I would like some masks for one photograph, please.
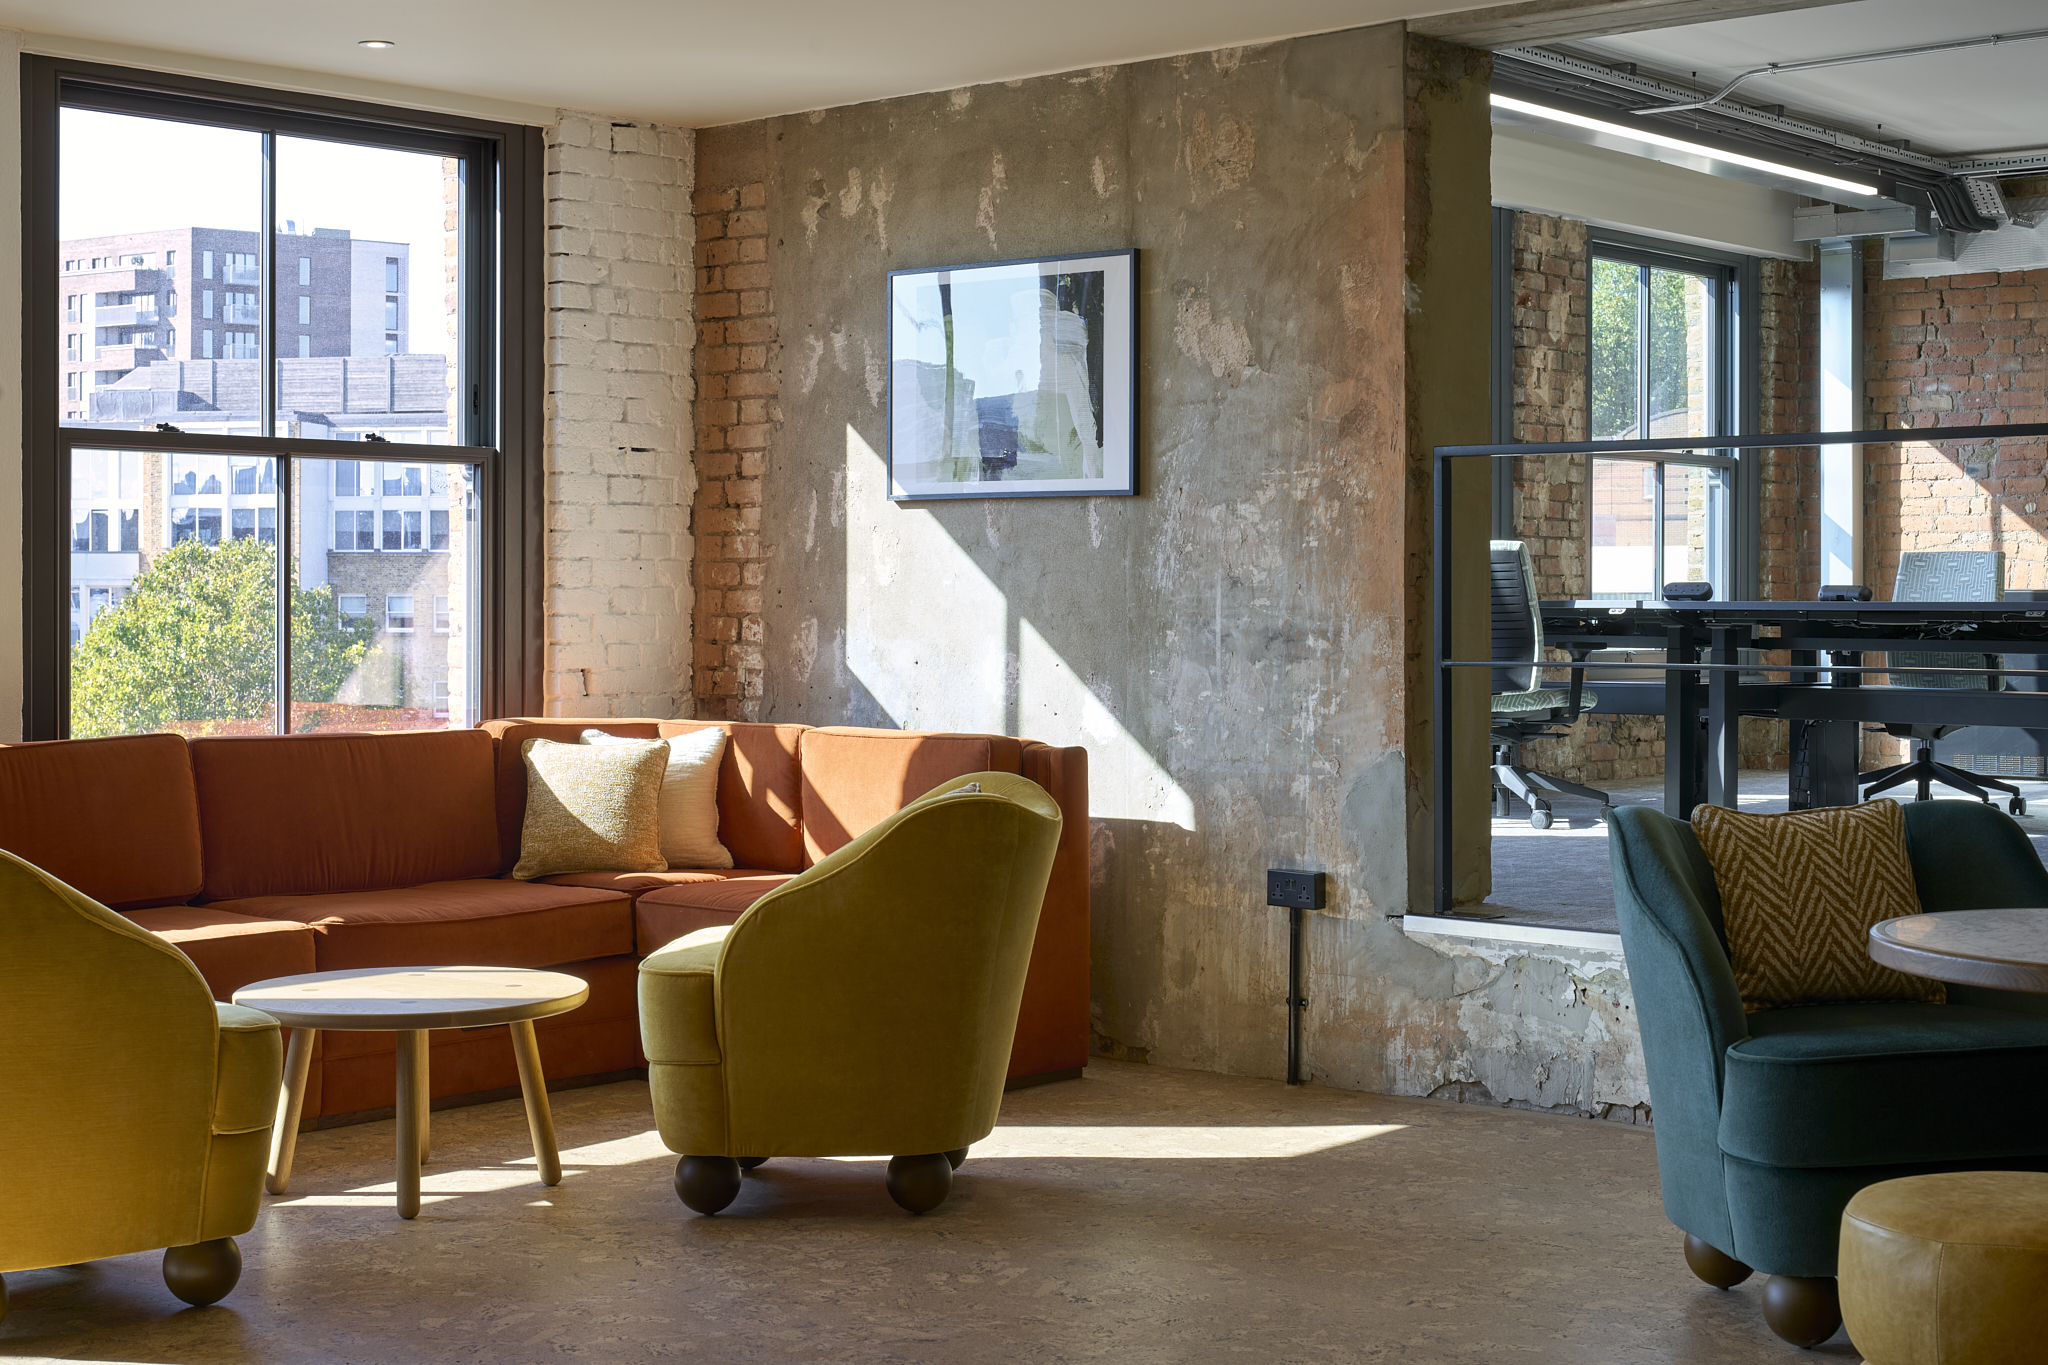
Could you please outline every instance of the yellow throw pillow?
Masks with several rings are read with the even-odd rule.
[[[720,813],[717,802],[720,768],[728,737],[721,728],[711,727],[667,738],[668,760],[657,813],[661,854],[671,869],[723,869],[735,866],[730,852],[718,839]],[[583,730],[580,741],[587,744],[635,744],[647,741],[613,736],[597,728]]]
[[[1868,928],[1882,920],[1921,913],[1899,805],[1887,799],[1857,805],[1771,814],[1747,814],[1707,804],[1694,809],[1691,823],[1715,875],[1736,980],[1746,1013],[1801,1005],[1898,1001],[1946,1001],[1942,983],[1878,965],[1867,953]]]
[[[659,843],[658,802],[668,760],[667,742],[658,740],[594,746],[532,739],[522,749],[529,784],[519,858],[511,876],[524,880],[560,873],[603,871],[667,871]]]

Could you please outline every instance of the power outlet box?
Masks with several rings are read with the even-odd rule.
[[[1271,906],[1306,909],[1323,909],[1327,903],[1327,873],[1318,871],[1270,869],[1267,874],[1267,904]]]

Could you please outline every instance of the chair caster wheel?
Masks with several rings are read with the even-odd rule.
[[[1532,807],[1529,817],[1529,824],[1533,829],[1542,830],[1550,828],[1554,822],[1554,816],[1551,810],[1546,806]]]
[[[1688,1266],[1700,1280],[1718,1289],[1726,1290],[1746,1280],[1754,1273],[1751,1267],[1727,1255],[1703,1240],[1687,1233],[1684,1244],[1684,1255]]]
[[[2027,812],[2027,805],[2024,798],[2015,797],[2008,804],[2008,813],[2016,817],[2025,816]]]
[[[950,1193],[953,1170],[949,1153],[913,1154],[892,1157],[886,1172],[887,1191],[898,1205],[913,1214],[922,1214],[938,1207]]]
[[[162,1272],[167,1288],[178,1298],[195,1307],[211,1305],[227,1295],[236,1285],[242,1270],[242,1258],[237,1245],[230,1236],[204,1242],[167,1248],[163,1255]]]
[[[715,1215],[730,1205],[740,1192],[742,1180],[739,1161],[721,1156],[686,1156],[678,1160],[674,1182],[677,1193],[682,1202],[696,1213],[707,1216]]]
[[[1799,1277],[1776,1275],[1765,1283],[1763,1298],[1763,1315],[1770,1330],[1783,1340],[1804,1350],[1824,1343],[1838,1331],[1842,1323],[1836,1277]]]

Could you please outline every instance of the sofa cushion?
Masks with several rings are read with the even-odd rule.
[[[1961,1005],[1885,1003],[1774,1010],[1750,1016],[1751,1036],[1728,1047],[1718,1145],[1728,1154],[1758,1164],[1785,1167],[1871,1166],[2048,1154],[2048,1017]]]
[[[491,876],[501,869],[494,809],[493,745],[488,735],[471,730],[362,735],[305,735],[198,739],[191,746],[205,848],[204,901],[365,891]]]
[[[716,838],[720,814],[717,804],[719,774],[728,736],[715,726],[694,732],[666,735],[668,758],[656,810],[662,858],[671,867],[729,868],[734,864],[730,853]],[[583,731],[583,743],[605,745],[633,744],[641,741],[610,735],[594,726]]]
[[[317,971],[313,930],[302,922],[259,919],[210,907],[180,905],[124,911],[129,920],[176,945],[200,970],[217,1002],[229,1000],[235,990],[259,980]]]
[[[191,901],[202,884],[200,819],[187,742],[174,733],[0,745],[0,846],[111,909]]]
[[[504,862],[498,871],[507,871],[518,858],[526,800],[527,776],[523,755],[525,741],[541,737],[563,744],[578,744],[585,729],[600,729],[612,736],[641,739],[660,739],[655,719],[581,720],[557,720],[534,718],[507,718],[483,722],[477,729],[491,737],[494,745],[494,810]]]
[[[734,923],[755,901],[792,879],[795,874],[744,872],[643,893],[634,906],[636,946],[643,955],[657,951],[676,939],[701,929]]]
[[[255,897],[215,903],[211,908],[256,918],[299,921],[314,929],[318,970],[418,965],[544,966],[630,952],[634,943],[630,900],[617,892],[490,879],[442,881],[400,889],[324,895]]]
[[[519,858],[510,875],[522,881],[559,873],[594,871],[661,871],[668,867],[661,854],[658,809],[668,758],[668,744],[662,740],[626,740],[601,745],[561,743],[535,738],[522,745],[528,780]]]
[[[912,732],[846,727],[809,729],[801,738],[802,824],[806,867],[816,863],[936,786],[954,777],[981,771],[1020,772],[1024,741],[1002,736]]]
[[[800,821],[801,811],[800,744],[808,726],[729,722],[663,721],[658,728],[664,738],[719,727],[729,736],[719,775],[719,841],[730,851],[735,866],[796,871],[805,866]]]
[[[1713,869],[1721,900],[1735,978],[1747,1012],[1819,1004],[1946,999],[1942,983],[1877,964],[1868,953],[1868,932],[1876,922],[1921,912],[1900,805],[1888,799],[1850,806],[1753,815],[1709,804],[1695,808],[1690,821]]]

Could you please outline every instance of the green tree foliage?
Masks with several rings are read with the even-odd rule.
[[[120,603],[99,613],[71,655],[72,734],[79,737],[152,731],[195,722],[249,720],[269,714],[274,702],[275,547],[252,539],[238,539],[210,548],[186,539],[155,559]],[[300,588],[293,576],[292,689],[295,701],[329,701],[365,656],[374,624],[366,618],[342,618],[330,587]]]
[[[1640,341],[1642,288],[1639,267],[1625,262],[1595,259],[1591,292],[1591,391],[1594,439],[1645,439],[1647,434],[1638,429],[1639,375],[1644,356]],[[1685,408],[1689,400],[1688,332],[1686,286],[1691,277],[1675,270],[1649,270],[1649,350],[1651,437],[1663,433],[1659,417]]]

